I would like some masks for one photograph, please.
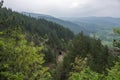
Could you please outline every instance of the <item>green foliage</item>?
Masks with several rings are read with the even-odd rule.
[[[9,30],[5,32],[3,36],[3,37],[0,38],[0,62],[1,60],[0,65],[0,76],[1,80],[25,80],[23,79],[32,80],[37,80],[35,79],[40,80],[38,79],[43,80],[50,80],[51,78],[51,76],[49,72],[48,73],[48,69],[47,67],[43,67],[43,63],[45,62],[44,59],[44,55],[41,51],[43,48],[43,46],[35,46],[31,43],[26,41],[25,36],[23,36],[20,32],[22,31],[15,29],[14,30],[10,30],[12,32],[8,33],[9,31]]]
[[[68,29],[63,27],[63,26],[57,24],[43,19],[36,19],[29,16],[29,17],[13,11],[10,9],[4,8],[0,8],[0,62],[0,78],[3,80],[17,80],[25,78],[23,79],[26,80],[38,80],[40,77],[40,80],[44,80],[48,79],[50,80],[51,76],[48,71],[48,70],[49,69],[44,66],[48,66],[51,70],[52,71],[57,72],[52,69],[51,68],[48,64],[52,64],[55,65],[51,67],[56,67],[56,56],[58,52],[58,51],[63,49],[66,50],[66,45],[74,36],[73,32],[72,32]],[[56,77],[56,75],[52,74],[53,77]]]
[[[101,72],[103,69],[104,71],[106,66],[107,68],[107,63],[108,59],[107,58],[109,57],[108,50],[106,46],[105,47],[102,45],[100,40],[94,39],[87,36],[85,36],[81,33],[80,35],[76,36],[76,37],[72,42],[72,46],[70,48],[70,53],[68,55],[71,61],[72,62],[73,62],[75,57],[78,55],[84,58],[87,57],[88,57],[88,64],[90,67],[91,68],[96,71]]]
[[[120,76],[120,65],[119,61],[114,64],[116,65],[111,68],[111,63],[113,59],[113,56],[108,53],[108,49],[107,46],[103,46],[101,43],[101,40],[93,38],[91,38],[88,36],[83,35],[83,33],[78,34],[74,39],[74,34],[68,29],[62,26],[55,23],[50,22],[43,19],[36,19],[22,15],[16,12],[14,12],[10,9],[2,8],[0,8],[0,79],[3,80],[55,80],[60,79],[65,80],[69,79],[70,80],[118,80],[120,79],[119,74]],[[66,52],[63,64],[63,66],[59,66],[62,64],[60,64],[56,66],[56,54],[57,52],[62,50]],[[117,33],[119,33],[119,30],[113,30]],[[108,69],[106,72],[106,68]],[[116,40],[115,43],[116,45]],[[50,73],[49,71],[50,68]],[[59,71],[61,72],[56,72]],[[108,70],[108,75],[107,73]],[[59,73],[61,74],[56,74]]]
[[[65,28],[62,26],[58,24],[42,19],[36,19],[32,17],[29,16],[29,17],[16,12],[14,12],[10,9],[4,8],[0,8],[0,32],[5,31],[10,28],[13,27],[11,28],[15,29],[15,27],[19,27],[19,25],[21,29],[22,27],[22,31],[21,31],[25,36],[28,42],[32,42],[36,45],[38,46],[39,45],[43,45],[47,48],[49,49],[45,50],[45,59],[49,64],[50,62],[54,63],[55,57],[58,49],[59,50],[66,48],[65,46],[74,36],[73,31],[72,33],[69,29]],[[10,31],[10,30],[6,32],[8,33],[12,32]],[[1,32],[0,34],[2,34]]]
[[[50,36],[54,39],[54,38],[58,38],[60,42],[62,38],[63,39],[66,41],[68,41],[68,40],[73,38],[74,35],[69,29],[65,28],[62,26],[58,24],[51,22],[48,21],[43,19],[37,19],[23,15],[16,12],[13,12],[12,10],[4,8],[1,8],[0,11],[0,18],[1,16],[0,21],[0,27],[1,25],[0,29],[3,30],[9,27],[17,26],[18,25],[23,26],[24,30],[22,31],[25,31],[29,33],[33,36],[36,34],[37,38],[38,37],[37,39],[39,39],[38,35],[39,36],[43,38],[47,35],[49,37],[47,37],[49,40]],[[31,40],[31,36],[27,36],[30,40]],[[34,40],[33,37],[32,40]]]
[[[113,46],[116,47],[117,51],[118,50],[120,49],[120,41],[119,40],[115,40],[114,38],[113,42]],[[120,29],[118,28],[114,28],[113,31],[115,33],[119,35],[120,35]]]
[[[120,80],[120,57],[118,56],[120,52],[118,51],[116,51],[116,48],[114,52],[114,53],[117,52],[118,53],[116,58],[118,59],[113,62],[115,63],[114,66],[109,69],[108,67],[108,70],[107,68],[108,74],[105,78],[105,80]],[[114,40],[113,43],[114,47],[115,47],[119,50],[120,48],[120,41]],[[114,31],[112,32],[119,34],[120,34],[120,29],[116,28],[112,30]],[[115,55],[116,54],[114,54],[114,55]]]
[[[106,80],[120,80],[120,62],[116,62],[114,66],[110,69],[108,69],[108,77],[107,75]]]
[[[80,72],[75,73],[77,72],[75,72],[71,73],[71,76],[69,78],[69,80],[103,80],[103,76],[98,73],[94,72],[91,70],[89,69],[91,68],[83,68],[85,69]]]
[[[71,72],[72,72],[73,66],[72,67],[71,63],[76,63],[75,60],[76,56],[79,56],[84,59],[85,58],[87,58],[86,63],[87,66],[92,70],[99,73],[103,73],[105,74],[107,73],[106,68],[111,67],[109,66],[109,62],[111,63],[111,61],[109,61],[110,54],[109,55],[107,46],[103,46],[101,43],[101,41],[99,39],[91,38],[88,36],[83,35],[83,33],[82,33],[78,35],[77,35],[70,44],[70,47],[69,52],[65,58],[64,61],[64,74],[66,74],[65,78],[67,78],[70,71]],[[84,64],[78,60],[77,59],[78,63],[82,63],[82,64],[78,64],[78,69],[81,67],[79,66],[83,67],[80,65]]]
[[[104,77],[100,74],[93,71],[89,68],[88,69],[87,62],[87,58],[76,57],[75,60],[75,62],[73,64],[73,70],[74,71],[70,72],[70,76],[68,80],[102,80],[102,77]]]
[[[108,73],[107,77],[106,75],[103,75],[93,71],[89,68],[84,67],[83,70],[79,71],[80,70],[76,71],[74,69],[74,71],[70,73],[70,75],[69,80],[120,80],[120,62],[118,61],[114,63],[116,64],[115,65],[109,69],[107,69]],[[81,67],[80,65],[79,67]]]
[[[114,28],[113,31],[115,33],[120,34],[120,28]]]
[[[73,65],[73,69],[75,72],[79,72],[83,70],[83,69],[87,67],[87,58],[84,58],[84,59],[80,57],[76,57],[74,62]]]

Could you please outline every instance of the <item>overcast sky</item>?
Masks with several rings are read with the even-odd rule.
[[[46,14],[51,15],[57,17],[77,17],[94,16],[103,16],[116,17],[120,17],[120,0],[4,0],[4,6],[8,7],[9,8],[13,8],[11,9],[16,11],[23,12],[21,11],[30,12],[43,14]]]

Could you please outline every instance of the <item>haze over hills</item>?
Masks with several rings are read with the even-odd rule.
[[[46,20],[54,22],[59,24],[65,27],[70,29],[71,30],[75,33],[80,33],[78,32],[84,31],[85,33],[89,33],[85,30],[86,29],[81,26],[77,24],[70,21],[64,20],[57,18],[54,17],[49,15],[39,14],[34,13],[22,12],[22,14],[33,17],[38,19],[42,19],[40,18],[45,19],[46,19]]]
[[[85,17],[73,18],[75,17],[71,18],[64,18],[66,17],[62,18],[62,19],[70,21],[79,25],[83,27],[88,31],[90,32],[90,36],[91,36],[95,35],[96,37],[101,39],[105,45],[106,44],[110,46],[111,45],[112,45],[113,38],[114,39],[119,39],[118,35],[117,35],[113,32],[113,28],[117,28],[118,27],[119,29],[120,25],[120,18],[105,17]]]
[[[22,14],[33,17],[39,19],[41,19],[42,18],[47,20],[50,21],[57,23],[72,30],[74,33],[78,33],[82,31],[92,33],[94,33],[102,29],[107,29],[105,28],[109,29],[107,28],[111,29],[115,27],[119,27],[120,25],[120,18],[105,17],[77,17],[79,18],[75,17],[64,17],[58,18],[48,15],[42,14],[32,13],[26,12],[22,12]]]
[[[65,18],[61,18],[61,19],[70,21],[84,27],[86,29],[92,32],[96,32],[100,30],[101,29],[110,28],[119,27],[120,25],[120,18],[105,17],[85,17],[73,18],[69,18],[63,17]]]
[[[119,11],[120,5],[120,0],[102,0],[104,1],[98,0],[34,0],[0,0],[0,80],[120,80],[120,9]]]
[[[111,46],[112,44],[113,39],[119,39],[118,35],[117,35],[113,32],[113,28],[116,28],[120,26],[120,18],[104,17],[77,17],[79,18],[73,17],[68,17],[56,18],[49,15],[39,14],[34,13],[22,12],[22,14],[33,17],[39,19],[43,18],[49,21],[51,21],[59,24],[70,29],[75,33],[78,33],[82,31],[87,34],[91,36],[91,37],[95,36],[96,38],[100,38],[102,40],[103,44]]]

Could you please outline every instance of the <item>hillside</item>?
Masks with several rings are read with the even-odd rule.
[[[120,18],[111,18],[114,17],[120,17],[119,13],[120,1],[116,0],[111,1],[107,0],[102,1],[98,0],[35,0],[37,1],[29,0],[0,0],[0,80],[120,80]],[[90,15],[97,16],[110,16],[108,17],[79,17],[82,16],[92,16]],[[45,13],[43,14],[37,14],[33,12],[41,13]],[[57,18],[62,16],[66,17]],[[51,15],[43,15],[45,14],[49,14]]]
[[[104,28],[108,28],[119,27],[120,25],[119,21],[120,23],[120,18],[104,17],[87,17],[73,18],[64,18],[66,17],[62,18],[62,19],[67,20],[82,26],[88,30],[91,30],[91,33],[92,32],[96,32]],[[90,29],[94,29],[92,30]]]
[[[85,28],[75,23],[65,20],[64,20],[57,18],[54,17],[49,15],[39,14],[34,13],[22,12],[22,14],[33,17],[39,19],[46,19],[46,20],[54,22],[59,24],[67,28],[68,28],[75,33],[78,33],[82,31],[86,33],[89,33],[85,30],[87,29],[83,29]]]
[[[101,40],[94,37],[93,38],[86,35],[82,32],[78,34],[74,35],[72,31],[65,27],[53,22],[43,19],[37,19],[30,16],[26,16],[19,13],[11,10],[4,7],[5,8],[0,8],[0,79],[3,80],[85,80],[109,80],[110,78],[114,78],[114,74],[116,79],[117,80],[119,80],[119,74],[116,74],[120,68],[118,54],[113,54],[114,50],[112,49],[111,48],[112,52],[111,53],[108,47],[101,44]],[[114,41],[114,45],[119,48],[119,41],[115,40]],[[120,30],[116,29],[114,29],[115,34],[116,33],[120,33]]]
[[[1,16],[0,21],[1,25],[0,29],[1,28],[0,30],[3,30],[12,26],[14,27],[17,26],[21,26],[25,30],[32,34],[38,34],[42,36],[40,37],[44,37],[45,35],[49,35],[51,33],[55,32],[58,37],[60,38],[58,39],[69,39],[73,37],[73,33],[67,28],[65,28],[62,26],[58,24],[48,21],[44,19],[38,19],[38,20],[34,18],[23,15],[16,12],[11,11],[13,10],[8,9],[8,10],[5,8],[1,8],[0,11],[0,18]],[[68,35],[71,34],[70,36]]]
[[[68,28],[74,32],[74,33],[78,33],[82,31],[86,34],[92,36],[90,37],[96,36],[96,38],[100,38],[101,39],[103,44],[108,45],[112,47],[112,43],[113,39],[117,39],[117,40],[119,39],[118,35],[117,35],[113,32],[113,28],[116,28],[120,26],[120,20],[119,18],[105,17],[83,17],[73,18],[75,17],[67,18],[68,17],[57,18],[47,15],[39,14],[31,13],[23,12],[23,14],[29,16],[34,17],[38,19],[40,18],[41,19],[45,19],[49,21],[50,21],[63,25],[63,26]]]
[[[117,28],[120,27],[120,18],[105,17],[85,17],[73,18],[75,17],[71,18],[67,18],[63,17],[65,18],[60,18],[62,19],[70,21],[84,27],[89,33],[90,31],[90,34],[88,35],[92,36],[96,36],[96,37],[101,39],[103,43],[107,45],[112,46],[112,43],[113,39],[117,39],[118,40],[119,39],[118,35],[117,35],[113,32],[113,28]]]
[[[1,32],[6,32],[10,33],[15,30],[14,29],[18,28],[22,29],[22,32],[20,33],[24,34],[25,37],[26,35],[26,39],[30,42],[34,42],[35,45],[46,45],[44,46],[48,49],[46,50],[45,51],[45,55],[50,57],[49,58],[48,60],[47,58],[46,62],[50,62],[55,60],[56,55],[56,51],[57,52],[60,50],[65,48],[64,44],[67,44],[69,40],[71,40],[74,36],[73,32],[67,28],[64,27],[56,23],[51,22],[44,19],[37,19],[23,15],[16,12],[14,12],[10,9],[2,8],[0,8],[0,32],[3,31]],[[46,57],[44,58],[46,59]],[[49,51],[50,50],[52,51]]]

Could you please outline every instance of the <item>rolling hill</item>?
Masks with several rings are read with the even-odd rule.
[[[34,13],[22,12],[22,14],[33,17],[39,19],[46,19],[46,20],[54,22],[59,24],[65,27],[70,29],[71,30],[76,34],[82,31],[86,34],[90,35],[91,37],[95,36],[96,38],[100,38],[102,40],[103,44],[107,45],[112,46],[112,43],[113,39],[119,39],[118,34],[117,36],[114,32],[113,34],[113,28],[115,28],[120,27],[120,18],[104,17],[76,17],[78,18],[74,17],[71,17],[67,18],[69,17],[56,18],[49,15],[39,14]]]
[[[56,18],[49,15],[39,14],[34,13],[22,12],[22,14],[33,17],[39,19],[46,19],[46,20],[54,22],[59,24],[65,27],[70,29],[71,30],[75,33],[78,33],[82,31],[86,33],[88,33],[86,30],[86,29],[79,25],[75,23],[69,21]]]
[[[114,32],[113,34],[113,28],[119,28],[120,26],[120,18],[105,17],[86,17],[72,18],[64,18],[66,17],[62,18],[61,19],[70,21],[79,25],[83,27],[89,32],[90,32],[90,36],[94,36],[94,35],[98,38],[100,38],[103,42],[103,43],[108,45],[111,46],[112,44],[113,39],[119,39],[118,34],[117,36]]]
[[[85,17],[73,18],[75,17],[71,18],[69,18],[63,17],[65,18],[61,18],[61,19],[70,21],[79,25],[83,27],[87,30],[91,32],[96,32],[102,29],[107,29],[105,28],[109,29],[107,28],[111,29],[115,27],[119,27],[120,25],[120,18],[105,17]]]

